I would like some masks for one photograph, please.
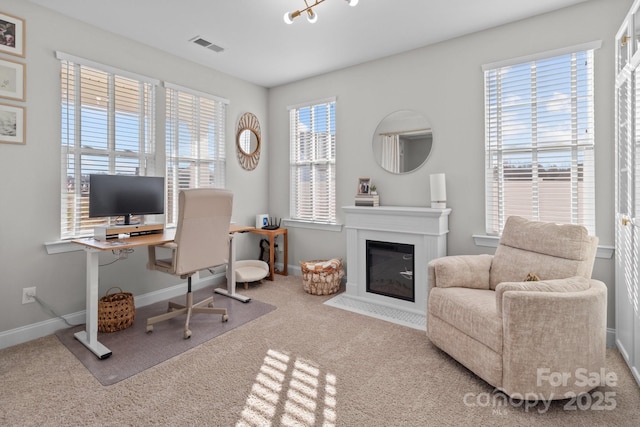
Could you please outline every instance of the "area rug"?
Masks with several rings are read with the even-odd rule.
[[[103,385],[108,386],[123,380],[171,358],[270,312],[277,307],[252,299],[248,304],[218,294],[214,295],[214,307],[227,308],[229,318],[228,322],[222,322],[220,315],[194,314],[190,323],[191,339],[183,339],[184,315],[179,317],[155,324],[153,333],[146,333],[146,318],[167,312],[167,301],[158,302],[144,307],[136,308],[135,319],[132,326],[120,331],[109,333],[98,333],[98,340],[113,352],[108,359],[101,360],[74,338],[74,333],[85,329],[83,325],[57,331],[56,336],[81,362],[95,377]],[[194,292],[194,301],[200,301],[212,293],[212,288],[207,288]],[[172,299],[180,304],[184,301],[184,296]]]

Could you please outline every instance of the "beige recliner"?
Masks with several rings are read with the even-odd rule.
[[[566,399],[595,388],[594,381],[586,379],[600,374],[605,365],[606,335],[607,289],[604,283],[591,279],[598,239],[589,235],[584,227],[532,221],[512,215],[507,220],[495,255],[474,255],[450,256],[432,260],[428,266],[427,334],[431,341],[485,381],[512,397],[530,400]],[[524,281],[528,276],[539,281]]]
[[[192,275],[199,271],[228,263],[230,238],[229,233],[233,201],[233,194],[227,190],[205,188],[184,190],[179,192],[179,207],[177,227],[174,241],[168,244],[149,247],[148,268],[179,276],[188,280],[188,286],[185,305],[169,302],[167,313],[147,319],[147,332],[151,332],[155,323],[186,314],[184,329],[184,339],[190,338],[189,322],[193,313],[221,314],[223,322],[228,320],[227,310],[223,308],[213,308],[213,295],[197,304],[193,303],[191,284]],[[172,259],[156,259],[156,251],[158,247],[172,249]]]

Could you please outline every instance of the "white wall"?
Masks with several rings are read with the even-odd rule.
[[[46,253],[44,243],[59,240],[60,194],[60,64],[53,53],[58,50],[104,64],[220,96],[230,100],[227,112],[227,187],[235,193],[233,220],[240,224],[254,224],[254,215],[268,209],[268,170],[269,152],[263,151],[261,160],[255,171],[247,172],[240,167],[235,150],[235,127],[243,112],[255,113],[261,123],[264,145],[269,146],[268,129],[267,90],[225,74],[197,65],[83,24],[22,0],[2,0],[1,11],[26,20],[26,55],[25,59],[0,55],[27,64],[27,102],[14,104],[26,106],[27,114],[26,146],[0,144],[0,194],[2,198],[0,213],[0,332],[44,321],[50,317],[37,304],[21,305],[22,287],[36,286],[38,296],[62,315],[83,310],[85,305],[85,257],[83,251],[52,255]],[[139,295],[182,281],[165,274],[146,270],[146,250],[137,250],[130,259],[100,269],[100,294],[115,285]],[[239,237],[238,257],[257,257],[259,253],[258,240],[244,235]],[[100,262],[104,263],[113,259],[111,254],[105,254]]]
[[[269,96],[271,213],[285,217],[288,212],[288,161],[288,131],[287,106],[336,95],[337,169],[337,206],[352,205],[358,177],[370,177],[380,196],[381,204],[427,206],[429,202],[429,174],[446,172],[448,206],[452,208],[448,241],[449,254],[493,253],[492,249],[475,246],[471,235],[484,233],[484,145],[483,64],[602,39],[602,48],[595,53],[595,96],[597,231],[601,244],[613,246],[614,138],[614,45],[614,36],[632,0],[593,0],[573,7],[376,61],[271,89]],[[371,151],[371,142],[378,123],[388,114],[400,109],[411,109],[424,114],[432,125],[434,134],[433,150],[426,164],[415,172],[403,175],[391,175],[376,164]],[[344,232],[326,232],[296,228],[289,231],[289,251],[294,261],[324,257],[346,257]],[[609,285],[609,328],[614,326],[613,306],[614,264],[612,259],[597,259],[593,276]],[[343,219],[343,212],[338,210],[339,221]]]

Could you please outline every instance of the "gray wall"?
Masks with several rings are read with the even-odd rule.
[[[0,332],[39,322],[49,318],[37,304],[21,305],[22,288],[36,285],[38,297],[47,302],[61,315],[84,310],[85,256],[83,251],[51,255],[47,254],[44,243],[59,240],[60,192],[60,64],[55,57],[56,50],[129,71],[210,93],[230,100],[227,112],[226,144],[227,164],[227,187],[235,192],[233,220],[240,224],[254,224],[256,213],[268,211],[268,165],[270,152],[263,151],[261,161],[253,172],[242,170],[236,157],[234,137],[236,125],[242,113],[250,111],[260,119],[264,145],[270,144],[267,105],[268,91],[264,88],[166,54],[159,51],[83,24],[22,0],[2,0],[2,11],[26,20],[26,55],[25,59],[11,58],[27,65],[27,102],[14,104],[27,106],[26,146],[0,144],[0,194],[3,200],[0,214]],[[165,274],[146,270],[146,250],[137,250],[129,259],[100,269],[100,294],[104,294],[110,286],[119,286],[138,295],[182,282]],[[238,258],[257,257],[259,253],[257,236],[240,235],[238,239]],[[112,261],[112,254],[104,254],[100,263]]]
[[[288,209],[288,156],[288,123],[286,106],[336,95],[337,169],[337,206],[352,205],[358,177],[369,177],[377,187],[382,205],[429,206],[429,174],[442,172],[446,173],[448,205],[451,209],[448,254],[494,253],[493,248],[476,247],[471,235],[484,233],[484,143],[483,64],[602,39],[602,47],[595,52],[596,209],[597,231],[601,245],[614,246],[614,91],[614,36],[632,0],[594,0],[566,9],[415,50],[406,53],[271,89],[269,93],[270,161],[271,214],[286,216]],[[413,173],[398,175],[389,174],[376,164],[370,149],[375,129],[380,121],[390,113],[404,108],[423,113],[433,127],[434,138],[433,149],[425,165]],[[289,251],[295,261],[329,256],[346,257],[345,233],[289,228]],[[614,327],[613,299],[614,275],[614,259],[597,259],[593,277],[606,282],[610,289],[608,323],[610,328]],[[345,217],[339,208],[338,215],[340,222]]]
[[[253,224],[255,213],[288,218],[288,105],[333,96],[337,96],[337,206],[352,205],[358,177],[371,177],[385,205],[428,206],[430,173],[446,172],[448,203],[452,210],[448,240],[450,254],[493,253],[490,248],[475,247],[471,235],[484,233],[484,125],[482,64],[601,39],[604,45],[595,54],[597,232],[603,245],[613,245],[614,136],[613,121],[613,38],[632,0],[592,0],[578,6],[269,90],[242,81],[74,21],[22,0],[3,0],[2,11],[27,20],[27,57],[18,60],[27,64],[27,100],[24,104],[27,108],[27,144],[23,146],[0,144],[0,193],[3,199],[0,215],[0,333],[49,319],[37,304],[21,305],[22,287],[37,286],[38,295],[63,314],[84,310],[85,257],[82,251],[48,256],[43,243],[59,239],[60,185],[60,143],[59,64],[53,53],[58,50],[130,71],[208,92],[230,99],[227,127],[227,187],[235,192],[234,220],[240,224]],[[376,164],[370,149],[375,126],[388,114],[399,109],[412,109],[424,114],[434,127],[434,147],[428,162],[416,172],[404,175],[391,175]],[[117,284],[138,295],[180,282],[166,275],[145,270],[146,252],[138,251],[128,260],[100,270],[100,293]],[[289,265],[295,267],[302,260],[347,255],[344,232],[289,228]],[[248,110],[260,118],[263,134],[263,153],[257,169],[249,173],[241,169],[236,159],[233,137],[238,118]],[[594,276],[614,288],[614,260],[597,259]],[[239,237],[239,258],[258,256],[256,235]],[[613,327],[613,297],[610,291],[608,327]],[[340,222],[344,213],[338,208]],[[112,259],[105,254],[103,263]]]

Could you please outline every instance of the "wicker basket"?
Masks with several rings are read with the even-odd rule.
[[[121,288],[117,287],[112,287],[106,292],[105,296],[101,297],[98,304],[98,332],[113,332],[125,329],[132,325],[135,315],[135,310],[134,301],[132,293],[123,292]],[[114,289],[119,289],[118,293],[108,293]]]
[[[344,272],[341,259],[332,259],[330,260],[314,260],[302,262],[300,264],[302,272],[304,290],[310,294],[319,295],[327,295],[332,294],[338,291],[342,277],[344,276]]]

